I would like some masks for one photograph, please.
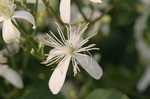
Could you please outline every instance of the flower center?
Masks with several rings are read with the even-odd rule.
[[[73,49],[72,47],[68,47],[67,49],[67,53],[68,55],[72,55],[74,50]]]

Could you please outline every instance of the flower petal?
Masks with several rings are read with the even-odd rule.
[[[69,57],[65,57],[58,65],[52,74],[52,75],[49,81],[49,87],[53,94],[57,94],[59,92],[63,85],[65,80],[67,71],[69,66],[69,63],[71,58]]]
[[[89,56],[84,54],[77,54],[75,57],[80,64],[82,68],[83,66],[83,70],[84,68],[92,77],[96,79],[100,79],[103,73],[103,72],[98,63]]]
[[[19,11],[15,11],[13,16],[11,17],[16,18],[23,19],[31,23],[32,25],[33,23],[33,30],[35,27],[35,22],[34,18],[30,13],[26,11],[21,10]]]
[[[15,40],[20,38],[20,33],[17,29],[12,23],[11,20],[5,20],[3,23],[2,34],[3,38],[6,43],[11,43],[17,41]]]
[[[91,2],[98,3],[102,3],[102,0],[90,0]]]
[[[139,81],[137,87],[138,90],[142,92],[146,90],[146,87],[147,89],[150,83],[150,66],[147,66],[146,70],[143,76],[142,77]]]
[[[64,54],[63,50],[53,49],[49,52],[47,59],[45,59],[47,60],[42,63],[46,64],[50,63],[53,59],[53,58],[58,57],[63,57],[63,52]]]
[[[45,9],[45,6],[42,0],[39,0],[38,3],[38,9]],[[30,3],[36,4],[36,1],[38,0],[28,0],[25,2]]]
[[[4,17],[2,16],[0,16],[0,22],[4,21]]]
[[[60,16],[63,22],[66,23],[70,23],[70,18],[71,10],[70,12],[71,8],[71,1],[69,0],[61,0],[60,5]]]
[[[23,82],[21,77],[17,72],[10,68],[6,65],[2,66],[0,66],[0,76],[1,76],[5,78],[7,80],[13,85],[17,88],[23,88]]]

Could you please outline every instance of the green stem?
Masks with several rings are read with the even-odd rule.
[[[89,22],[89,20],[86,16],[82,10],[81,5],[80,7],[80,2],[78,0],[74,0],[74,2],[75,2],[78,9],[85,21]]]
[[[102,14],[102,15],[92,21],[91,22],[88,27],[88,29],[84,32],[86,32],[91,29],[91,28],[96,22],[101,20],[103,16],[110,12],[112,10],[113,6],[111,6],[105,10]]]
[[[50,15],[54,16],[54,17],[57,21],[58,22],[62,25],[64,24],[61,20],[57,13],[55,11],[49,4],[50,3],[45,1],[47,0],[42,0],[46,7],[46,9],[49,14]],[[52,13],[51,14],[51,12],[52,12]]]

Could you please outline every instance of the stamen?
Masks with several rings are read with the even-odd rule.
[[[63,42],[64,44],[65,42],[65,38],[61,28],[60,27],[56,22],[57,28],[58,26],[57,30]]]
[[[72,62],[74,75],[75,77],[77,73],[81,71],[80,70],[75,59],[76,58],[72,58]]]
[[[69,36],[70,32],[69,28],[70,27],[66,26],[67,32],[67,38],[69,41],[70,38],[70,34]]]
[[[89,41],[89,39],[85,39],[81,41],[80,45],[81,47]]]
[[[69,26],[69,38],[68,36],[69,40],[72,35],[72,28],[70,24]]]
[[[80,52],[92,50],[99,50],[99,48],[92,48],[97,44],[89,44],[91,45],[81,48],[75,52]]]
[[[49,40],[44,40],[44,41],[46,45],[56,48],[61,46],[57,44],[56,43]]]
[[[85,39],[81,41],[80,45],[82,46],[88,42],[90,38],[91,38],[97,34],[97,33],[91,35]]]
[[[81,36],[85,31],[88,27],[89,24],[86,24],[83,29],[82,28],[80,32],[78,32],[80,35]]]
[[[59,57],[51,62],[52,63],[48,62],[50,63],[46,65],[49,66],[55,63],[64,57],[65,56],[59,56]]]
[[[57,42],[59,41],[57,41],[48,34],[47,34],[49,38],[47,38],[51,40],[47,40],[52,44],[53,44],[57,46],[63,46],[59,43]]]
[[[64,44],[52,33],[54,32],[50,32],[57,42],[63,46]]]

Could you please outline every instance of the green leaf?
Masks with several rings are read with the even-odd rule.
[[[87,98],[85,99],[129,99],[126,95],[119,91],[115,89],[97,89],[95,90],[89,94]]]

